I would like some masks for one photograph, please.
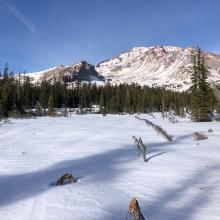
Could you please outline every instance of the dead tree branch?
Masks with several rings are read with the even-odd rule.
[[[146,147],[143,143],[141,137],[139,137],[139,144],[142,154],[142,155],[144,162],[148,161],[146,159],[147,150]]]
[[[146,147],[143,143],[141,138],[139,138],[139,140],[134,136],[132,137],[137,147],[139,155],[140,155],[144,158],[143,159],[145,163],[147,161],[146,157],[146,153],[147,153]]]
[[[172,140],[172,138],[164,129],[157,125],[146,119],[138,118],[140,117],[136,116],[134,117],[137,118],[137,119],[145,121],[146,124],[151,127],[159,134],[164,137],[167,141],[171,142]]]

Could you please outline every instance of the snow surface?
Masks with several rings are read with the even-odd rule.
[[[142,121],[135,119],[133,115],[108,115],[104,117],[100,115],[77,115],[70,118],[47,118],[13,120],[8,124],[1,124],[0,129],[1,133],[0,138],[0,220],[7,220],[81,220],[85,219],[116,220],[125,219],[130,199],[135,196],[138,200],[144,215],[148,220],[219,220],[220,212],[220,144],[220,127],[218,122],[204,123],[193,123],[186,119],[179,119],[178,123],[172,124],[166,119],[162,120],[158,113],[155,118],[145,114],[138,117],[146,118],[161,126],[174,136],[174,142],[167,143]],[[132,135],[142,138],[148,149],[148,162],[144,163],[138,154],[132,139]],[[57,187],[53,186],[54,181],[66,172],[70,172],[79,179],[77,183]],[[200,131],[208,135],[208,139],[200,142],[192,140],[194,131]],[[207,133],[208,128],[213,128],[213,133]]]

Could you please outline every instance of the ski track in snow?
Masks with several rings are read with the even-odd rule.
[[[74,116],[70,118],[49,118],[49,117],[34,119],[12,120],[10,124],[0,125],[0,220],[54,220],[59,219],[70,220],[97,219],[104,220],[118,220],[125,219],[130,199],[135,196],[138,200],[144,215],[149,220],[219,220],[220,212],[220,144],[220,127],[218,122],[204,123],[193,123],[186,119],[179,119],[179,123],[173,124],[169,123],[167,119],[162,120],[160,114],[155,113],[156,118],[143,114],[138,117],[146,118],[167,130],[169,134],[174,136],[173,143],[168,143],[142,121],[135,119],[133,115],[91,115]],[[140,137],[147,146],[148,156],[148,162],[144,163],[138,153],[132,139],[133,135]],[[59,176],[66,172],[70,172],[79,179],[77,183],[56,187],[52,186]],[[193,141],[193,135],[194,131],[200,131],[208,135],[208,139],[203,141]],[[209,128],[214,129],[213,133],[207,133]]]

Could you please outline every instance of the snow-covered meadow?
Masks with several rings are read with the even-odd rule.
[[[203,123],[193,123],[186,119],[179,119],[178,123],[173,124],[161,118],[160,114],[155,114],[157,118],[153,118],[149,115],[139,115],[163,127],[169,134],[174,136],[172,143],[168,143],[142,121],[135,119],[134,115],[108,115],[104,117],[100,115],[78,115],[67,118],[51,118],[47,117],[34,119],[11,120],[10,124],[0,124],[0,220],[54,220],[58,219],[69,220],[97,219],[102,220],[121,220],[126,218],[129,202],[132,197],[136,197],[139,202],[143,215],[149,220],[220,220],[220,126],[219,122]],[[148,149],[148,162],[144,162],[138,155],[136,147],[132,139],[133,135],[141,137]],[[54,187],[53,183],[66,172],[70,172],[78,179],[77,183]],[[198,141],[193,140],[194,131],[202,131],[208,136],[208,140]],[[208,133],[209,128],[213,129],[213,133]]]

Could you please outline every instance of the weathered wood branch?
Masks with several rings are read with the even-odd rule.
[[[138,155],[141,155],[141,151],[139,143],[139,141],[134,135],[132,138],[134,141],[137,147],[138,153]]]
[[[164,137],[167,141],[171,142],[172,140],[172,138],[164,129],[157,125],[146,119],[138,118],[140,117],[136,116],[134,117],[137,118],[137,119],[145,121],[146,124],[151,127],[159,134]]]
[[[141,138],[139,138],[139,140],[134,136],[132,137],[137,147],[139,155],[140,155],[144,158],[143,159],[145,163],[147,161],[146,157],[146,153],[147,153],[146,147],[143,143]]]
[[[141,137],[139,137],[139,144],[142,154],[142,156],[145,163],[147,161],[146,157],[147,151],[146,147],[143,143]]]

